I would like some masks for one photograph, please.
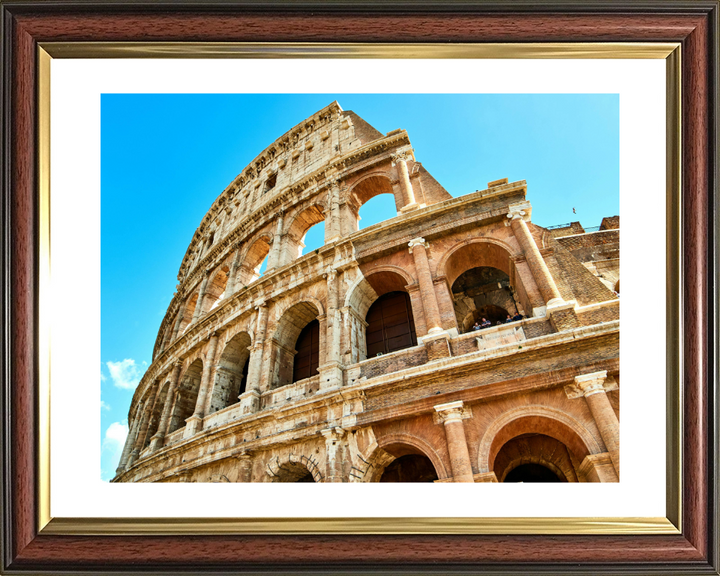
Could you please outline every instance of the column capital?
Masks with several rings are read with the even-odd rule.
[[[413,239],[408,243],[409,252],[412,254],[413,252],[413,248],[417,246],[422,246],[427,249],[429,248],[429,244],[424,238],[420,237]]]
[[[337,441],[343,438],[348,433],[343,428],[339,427],[335,427],[321,430],[321,434],[326,438],[326,442]]]
[[[460,421],[471,417],[471,414],[467,408],[466,409],[462,400],[434,406],[436,413],[436,423],[441,423],[446,424],[455,421]]]
[[[507,218],[511,221],[517,219],[521,219],[527,222],[530,221],[532,207],[529,201],[525,201],[517,203],[511,204],[508,207],[508,211]]]
[[[329,268],[323,276],[323,277],[329,281],[330,281],[334,280],[337,276],[338,275],[338,271],[337,270],[333,268]]]
[[[571,399],[590,396],[598,393],[605,392],[617,389],[617,383],[613,377],[608,378],[606,370],[576,376],[572,385],[565,386],[566,395]]]
[[[393,167],[399,162],[406,162],[409,160],[414,160],[414,149],[404,149],[391,154],[391,163]]]

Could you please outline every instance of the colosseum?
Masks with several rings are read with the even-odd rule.
[[[604,218],[598,230],[587,231],[577,222],[547,229],[533,224],[526,181],[497,180],[470,194],[453,198],[416,159],[406,130],[399,129],[383,134],[335,101],[269,144],[219,196],[198,226],[180,266],[177,289],[158,332],[152,362],[135,391],[128,417],[129,431],[114,482],[618,482],[619,473],[619,217]],[[378,194],[392,194],[398,215],[360,231],[358,209]],[[324,220],[325,245],[302,256],[306,231]]]

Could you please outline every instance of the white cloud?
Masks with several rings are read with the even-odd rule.
[[[101,400],[101,409],[110,410],[111,407],[108,404]]]
[[[103,382],[107,380],[106,376],[101,372],[100,376],[101,382]]]
[[[120,459],[128,433],[128,424],[126,420],[121,422],[114,422],[110,424],[106,430],[102,443],[102,457],[103,465],[102,476],[104,480],[109,480],[114,474]]]
[[[109,361],[106,363],[113,383],[116,387],[123,389],[134,390],[137,386],[141,378],[143,372],[146,366],[144,361],[141,366],[136,365],[135,360],[131,359],[125,359],[120,362],[115,362]]]

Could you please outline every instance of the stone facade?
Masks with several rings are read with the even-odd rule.
[[[618,481],[619,470],[619,219],[607,218],[603,230],[586,233],[578,224],[563,232],[533,225],[525,181],[495,180],[486,189],[454,199],[416,160],[406,131],[398,129],[384,135],[334,102],[271,143],[219,196],[201,222],[180,267],[177,289],[159,330],[151,364],[135,392],[129,415],[129,433],[114,482],[361,482],[394,481],[485,482],[535,478],[577,482]],[[388,327],[402,304],[406,345],[368,357],[373,309]],[[382,192],[394,195],[397,217],[358,231],[358,209]],[[310,355],[314,375],[296,380],[297,347],[312,322],[319,324]],[[325,246],[299,257],[308,228],[325,221]],[[500,319],[476,332],[471,327],[482,315]],[[380,312],[375,304],[394,294],[393,309]],[[518,313],[525,319],[504,324],[505,315]],[[261,277],[258,269],[267,256],[267,270]],[[392,329],[381,328],[390,343]]]

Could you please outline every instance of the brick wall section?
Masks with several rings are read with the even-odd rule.
[[[451,198],[451,196],[446,190],[425,168],[420,165],[419,174],[416,179],[411,173],[411,180],[416,196],[416,201],[422,203],[429,205]],[[417,164],[412,164],[407,167],[412,171]]]
[[[605,306],[600,308],[594,309],[585,312],[577,313],[577,319],[581,326],[589,326],[595,324],[617,320],[619,320],[619,306]]]
[[[619,221],[619,216],[613,216],[611,217],[605,217],[602,221],[600,226],[600,230],[619,229],[620,226]]]
[[[549,234],[554,238],[556,238],[569,235],[584,234],[585,232],[584,228],[581,226],[580,222],[573,222],[568,226],[548,230]]]
[[[341,115],[348,118],[352,121],[355,131],[355,137],[359,139],[363,145],[372,141],[383,137],[385,135],[372,126],[352,111],[343,111]]]
[[[609,289],[563,247],[555,241],[553,254],[546,258],[546,262],[562,296],[566,300],[575,300],[580,306],[612,300],[617,297]]]
[[[427,351],[425,347],[415,347],[401,353],[394,353],[390,355],[381,356],[368,361],[361,366],[361,377],[372,378],[378,376],[387,374],[407,368],[418,366],[427,363],[428,359]]]
[[[558,332],[578,328],[580,325],[576,314],[573,309],[567,309],[565,310],[556,311],[551,313],[551,323]]]
[[[558,239],[557,243],[567,250],[576,258],[581,262],[595,261],[619,258],[620,240],[620,235],[619,230],[604,231]]]
[[[525,334],[527,339],[535,338],[551,334],[555,332],[551,323],[549,320],[542,322],[535,322],[528,324],[523,325],[523,330]]]
[[[474,366],[470,373],[456,373],[453,380],[438,379],[438,381],[420,384],[409,380],[407,384],[400,384],[392,390],[385,389],[381,395],[374,396],[372,390],[367,390],[366,411],[394,406],[420,399],[532,375],[544,374],[550,371],[571,367],[584,367],[591,363],[617,359],[618,333],[599,337],[522,353],[508,357],[487,360],[481,364]]]
[[[439,339],[430,341],[425,344],[428,361],[432,361],[449,357],[451,354],[449,343],[447,339],[441,338]]]

